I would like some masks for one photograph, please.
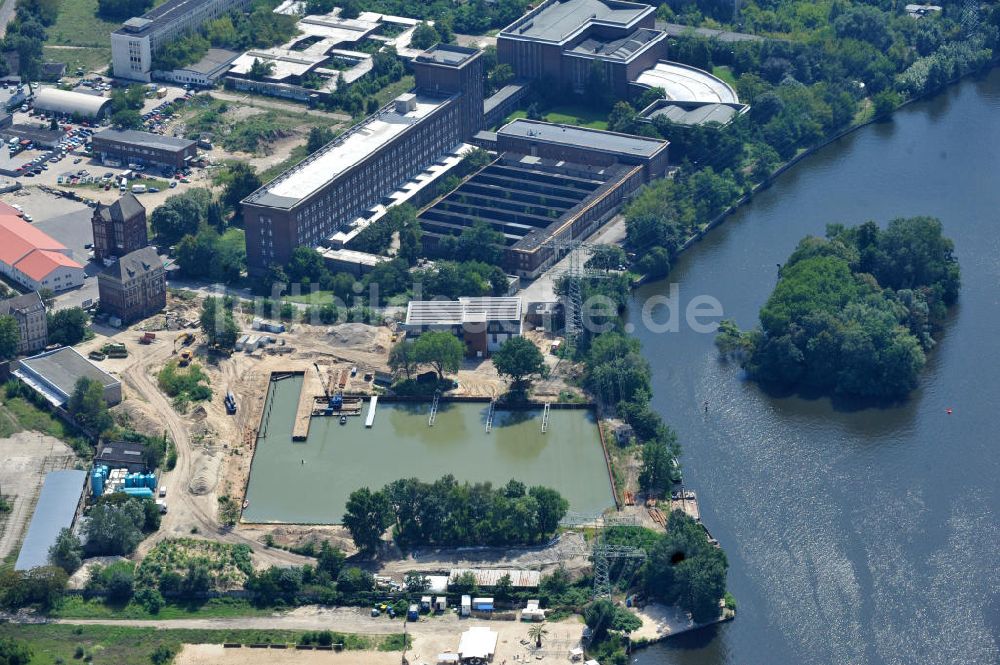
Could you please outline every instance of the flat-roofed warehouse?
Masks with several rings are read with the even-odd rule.
[[[162,136],[157,134],[133,130],[119,130],[107,129],[92,136],[92,149],[94,154],[100,157],[102,163],[116,162],[122,165],[133,164],[164,166],[180,169],[186,166],[197,154],[196,142],[185,139]]]
[[[13,362],[12,373],[56,407],[64,407],[68,401],[78,380],[83,377],[96,381],[102,386],[104,400],[110,407],[122,401],[121,382],[102,370],[71,347],[63,347]]]
[[[100,118],[104,116],[110,105],[111,99],[101,96],[52,88],[44,88],[35,95],[32,105],[35,110],[70,116],[76,115],[86,118]]]
[[[433,330],[444,330],[452,332],[466,344],[468,354],[482,357],[496,350],[507,340],[522,335],[522,300],[518,297],[465,297],[452,301],[442,300],[412,301],[408,304],[406,318],[402,328],[409,338],[419,337],[422,333]]]
[[[21,571],[49,565],[49,550],[55,543],[61,530],[72,526],[82,494],[87,475],[85,470],[60,470],[49,472],[46,476],[28,529],[14,566],[15,570]]]

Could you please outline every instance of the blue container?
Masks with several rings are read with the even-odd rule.
[[[153,498],[153,493],[151,489],[144,487],[133,487],[131,488],[125,488],[124,493],[130,496],[141,498]]]
[[[102,496],[104,489],[104,479],[103,475],[99,469],[95,468],[92,472],[91,477],[91,486],[92,494],[96,496]]]
[[[146,482],[145,486],[155,491],[157,484],[157,480],[155,474],[151,473],[146,475]]]

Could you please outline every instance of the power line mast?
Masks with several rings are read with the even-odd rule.
[[[628,545],[612,544],[607,542],[607,529],[617,526],[640,526],[637,518],[633,516],[617,516],[604,518],[603,527],[596,533],[592,554],[594,565],[594,588],[593,595],[595,599],[605,598],[611,600],[613,587],[611,580],[611,566],[613,561],[623,561],[630,564],[638,564],[645,560],[646,552],[641,548]]]
[[[965,34],[967,37],[972,35],[978,27],[980,18],[980,8],[978,0],[966,0],[963,4],[961,23]]]
[[[594,245],[577,240],[551,239],[543,244],[552,249],[554,257],[553,266],[565,259],[567,264],[564,270],[555,276],[563,278],[566,289],[564,302],[566,347],[572,350],[583,331],[582,309],[583,305],[583,295],[582,280],[589,278],[607,278],[607,274],[600,271],[586,268],[585,263]]]

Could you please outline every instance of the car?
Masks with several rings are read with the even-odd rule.
[[[86,243],[83,248],[89,250],[93,248],[93,243]]]
[[[82,163],[82,158],[77,157],[79,158],[75,158],[72,163],[75,164],[79,164],[81,161]]]
[[[111,187],[111,183],[110,182],[106,184],[105,183],[104,189],[105,191],[109,191]]]
[[[188,184],[191,182],[189,178],[185,177],[184,177],[180,179],[180,182],[187,184]]]
[[[35,175],[36,174],[30,171],[28,171],[24,173],[25,178],[26,177],[34,177]]]
[[[160,191],[159,188],[153,187],[149,187],[147,191],[150,193],[157,193]]]
[[[177,186],[177,181],[171,181],[169,185],[169,188],[176,188]]]
[[[32,222],[33,221],[33,217],[31,215],[27,214],[23,214],[21,218],[28,222]]]
[[[114,174],[111,172],[105,172],[103,175],[104,178],[110,178],[114,177]]]
[[[49,159],[50,164],[51,163],[56,163],[60,160],[59,159],[58,157],[53,157]]]

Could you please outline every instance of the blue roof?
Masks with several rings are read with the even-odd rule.
[[[81,470],[50,471],[45,478],[32,519],[15,565],[15,570],[26,570],[36,567],[48,565],[48,551],[55,542],[61,529],[71,527],[86,479],[87,473]]]

